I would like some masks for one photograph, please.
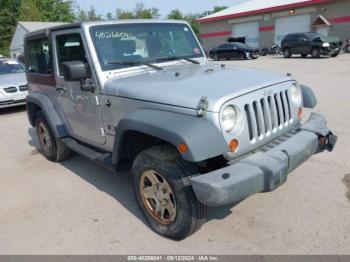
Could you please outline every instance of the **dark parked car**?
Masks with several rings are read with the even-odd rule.
[[[331,44],[330,38],[317,33],[297,33],[293,34],[290,34],[285,37],[281,43],[282,49],[283,54],[285,58],[290,58],[294,54],[298,54],[303,57],[307,57],[310,53],[313,58],[319,58],[321,55],[335,57],[339,54],[340,48],[336,45]]]
[[[212,58],[217,61],[221,59],[230,59],[234,58],[239,59],[247,59],[251,58],[254,59],[258,58],[259,54],[259,50],[248,46],[248,45],[238,42],[230,42],[232,43],[223,44],[217,47],[216,47],[209,52],[209,57]]]

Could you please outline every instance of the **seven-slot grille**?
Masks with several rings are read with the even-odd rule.
[[[250,140],[254,143],[258,138],[262,140],[265,136],[269,136],[273,132],[288,126],[291,122],[292,118],[291,106],[290,101],[291,101],[288,90],[284,90],[267,96],[258,100],[256,100],[249,104],[245,104],[244,108],[247,120],[248,127]]]

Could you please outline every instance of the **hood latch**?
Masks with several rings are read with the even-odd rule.
[[[209,105],[208,98],[203,96],[202,98],[201,96],[200,102],[199,100],[197,115],[201,117],[204,117]]]

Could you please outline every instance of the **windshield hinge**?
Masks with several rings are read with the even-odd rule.
[[[97,94],[95,97],[95,99],[96,105],[99,106],[100,104],[99,98]]]
[[[209,97],[201,97],[200,102],[199,100],[197,115],[201,117],[204,117],[209,105],[208,98]]]
[[[101,136],[104,137],[105,137],[105,132],[104,128],[99,129],[101,130]]]

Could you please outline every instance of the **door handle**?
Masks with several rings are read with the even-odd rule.
[[[65,87],[61,86],[56,86],[56,91],[61,92],[66,92],[67,90]]]

